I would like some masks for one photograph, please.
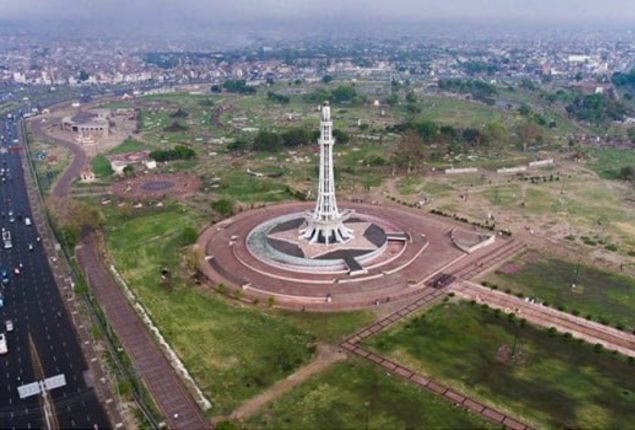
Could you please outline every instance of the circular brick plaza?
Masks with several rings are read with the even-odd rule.
[[[112,189],[114,194],[121,198],[140,200],[145,199],[179,198],[190,194],[196,191],[200,186],[200,181],[196,176],[185,173],[172,173],[168,174],[143,175],[119,181],[112,185]]]
[[[288,203],[247,211],[209,227],[200,236],[197,243],[204,252],[200,270],[215,285],[222,284],[231,289],[240,290],[243,296],[263,302],[272,300],[277,306],[294,309],[329,310],[365,308],[408,298],[420,292],[428,281],[448,266],[466,256],[468,252],[456,243],[455,237],[470,238],[476,243],[484,239],[477,232],[413,210],[348,202],[342,202],[345,209],[355,211],[345,224],[355,232],[354,238],[343,244],[312,244],[299,238],[299,231],[305,221],[305,214],[314,207],[314,203]]]

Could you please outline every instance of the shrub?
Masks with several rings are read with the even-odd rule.
[[[220,214],[224,216],[232,215],[234,208],[234,202],[229,199],[222,199],[216,201],[211,204],[212,209],[213,209]]]
[[[602,344],[598,343],[597,342],[594,346],[594,350],[597,354],[598,353],[602,352],[604,348]]]

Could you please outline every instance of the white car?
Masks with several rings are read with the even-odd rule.
[[[6,337],[4,333],[0,333],[0,355],[3,355],[8,353],[8,349],[6,339]]]
[[[7,332],[12,332],[14,329],[14,325],[12,321],[13,320],[6,320],[5,323],[5,328]]]
[[[25,224],[26,226],[30,226],[32,223],[30,218],[28,217],[26,217],[25,220]]]
[[[29,251],[32,251],[33,249],[33,245],[29,243],[28,246]]]

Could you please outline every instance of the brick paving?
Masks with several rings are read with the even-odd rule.
[[[166,359],[130,306],[123,294],[101,262],[96,250],[95,238],[91,235],[84,237],[76,250],[76,255],[96,298],[106,315],[117,337],[132,360],[133,365],[166,419],[170,429],[190,429],[194,430],[211,428]]]

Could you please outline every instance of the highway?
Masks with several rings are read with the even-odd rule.
[[[93,389],[90,374],[74,329],[64,306],[41,242],[37,240],[39,234],[35,225],[26,225],[25,218],[33,219],[27,194],[20,154],[9,149],[17,144],[19,122],[4,115],[0,120],[0,133],[4,138],[0,145],[0,167],[5,169],[5,181],[0,183],[0,225],[11,233],[13,247],[9,249],[0,246],[0,267],[9,270],[9,283],[1,287],[5,305],[0,308],[0,331],[7,335],[8,353],[0,356],[0,428],[46,428],[41,405],[41,395],[20,400],[17,387],[35,381],[38,374],[48,377],[64,373],[67,385],[50,391],[57,423],[62,428],[109,428],[109,423]],[[14,330],[8,333],[5,327],[5,320],[13,320]],[[13,273],[16,267],[20,268],[20,274]]]

